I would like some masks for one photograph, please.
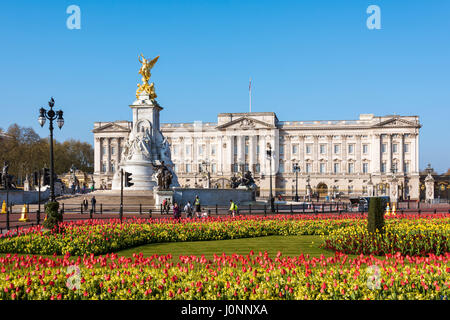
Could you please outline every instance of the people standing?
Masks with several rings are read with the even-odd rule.
[[[231,215],[233,216],[231,217],[235,217],[235,215],[237,210],[237,206],[231,199],[230,202],[230,206],[229,210]]]
[[[173,210],[173,218],[178,221],[180,220],[181,216],[180,209],[177,203],[175,202],[174,201]]]
[[[95,212],[96,200],[94,195],[91,199],[91,203],[92,209],[91,209],[94,214]]]
[[[191,218],[192,216],[192,207],[190,201],[188,201],[184,208],[184,210],[186,213],[186,218]]]
[[[85,196],[82,203],[83,207],[84,211],[86,211],[87,213],[88,207],[88,201]]]
[[[200,200],[197,194],[194,202],[195,210],[197,217],[201,216],[201,205]]]

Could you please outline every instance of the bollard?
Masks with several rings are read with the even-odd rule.
[[[266,204],[264,204],[264,214],[266,217],[267,211],[266,212],[267,207]],[[450,208],[449,211],[450,213]]]
[[[215,214],[218,215],[218,206],[216,203],[215,208]]]
[[[142,215],[142,204],[139,204],[139,214]]]
[[[82,203],[80,208],[82,209],[80,211],[82,215],[83,213],[83,204]]]
[[[212,216],[211,215],[211,211],[212,210],[208,209],[208,217]],[[238,212],[239,212],[239,211],[238,210]]]
[[[435,207],[434,212],[436,215],[437,210]]]
[[[92,221],[93,215],[93,210],[90,210],[90,218]]]
[[[151,220],[152,216],[152,209],[149,209],[149,217]]]
[[[419,208],[418,212],[419,216],[421,214],[421,210]]]
[[[163,215],[163,207],[161,203],[160,206],[160,214]]]
[[[324,213],[324,204],[322,204],[322,213]]]
[[[65,208],[64,203],[62,203],[62,210],[61,208],[62,212],[63,214],[65,210]]]
[[[293,213],[293,207],[291,203],[290,206],[290,213]]]
[[[104,213],[103,212],[103,208],[101,203],[100,205],[100,214]]]
[[[279,211],[279,206],[277,203],[276,208],[276,212],[278,215]]]
[[[41,224],[40,223],[40,210],[38,209],[36,213],[37,225]]]
[[[251,214],[251,204],[249,204],[249,214]]]

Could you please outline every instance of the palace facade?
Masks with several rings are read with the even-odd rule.
[[[261,197],[269,194],[271,177],[273,195],[293,196],[297,190],[299,197],[317,192],[321,197],[341,195],[347,196],[368,195],[389,195],[401,198],[419,199],[419,131],[421,127],[418,116],[375,116],[371,114],[361,114],[357,120],[314,121],[279,121],[274,112],[253,112],[249,113],[220,113],[216,122],[170,123],[161,124],[161,131],[170,143],[171,156],[180,185],[184,187],[208,187],[229,188],[232,175],[240,175],[244,171],[251,171],[259,188],[258,192]],[[110,188],[113,175],[121,160],[121,155],[132,126],[130,121],[94,122],[95,166],[94,178],[96,187]],[[272,157],[266,155],[270,147]]]

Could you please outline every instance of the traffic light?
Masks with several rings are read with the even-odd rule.
[[[131,182],[132,180],[131,175],[132,177],[132,174],[128,172],[125,172],[125,187],[130,187],[134,185],[135,184]]]
[[[33,182],[34,186],[37,186],[39,184],[38,177],[38,172],[35,171],[33,174]]]
[[[49,185],[50,185],[50,170],[48,168],[44,168],[43,171],[44,171],[43,180],[43,184],[44,186]]]

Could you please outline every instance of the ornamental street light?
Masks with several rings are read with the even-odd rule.
[[[269,143],[267,143],[267,149],[266,153],[268,158],[269,158],[269,163],[270,189],[270,194],[269,196],[270,200],[270,204],[271,212],[274,212],[274,201],[272,191],[272,169],[271,171],[272,165],[271,166],[272,160],[272,151],[271,144]]]
[[[59,110],[60,111],[54,111],[53,109],[55,102],[53,96],[48,103],[50,110],[47,110],[43,108],[40,108],[40,114],[38,120],[41,127],[43,127],[47,119],[49,120],[50,140],[50,201],[55,203],[54,180],[54,166],[53,143],[53,122],[55,119],[60,130],[64,124],[63,111]]]
[[[300,172],[300,166],[299,168],[298,163],[294,163],[293,168],[296,175],[296,187],[295,198],[295,202],[298,202],[299,201],[298,190],[298,172]]]

